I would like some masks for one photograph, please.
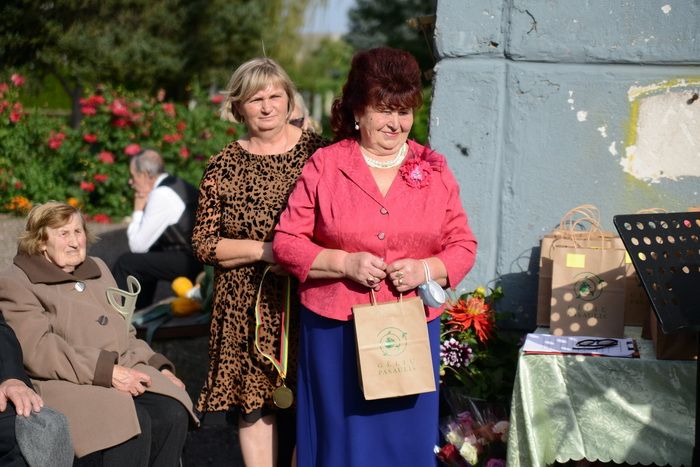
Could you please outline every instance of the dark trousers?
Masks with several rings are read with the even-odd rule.
[[[159,251],[144,253],[126,253],[120,256],[113,268],[113,274],[119,288],[127,290],[127,276],[132,275],[141,283],[141,292],[138,297],[136,307],[140,309],[152,304],[158,281],[159,280],[171,281],[177,277],[182,276],[187,277],[194,281],[197,275],[202,271],[203,267],[194,257],[191,253],[182,251]]]
[[[185,408],[176,400],[166,396],[146,392],[134,399],[138,418],[141,430],[141,434],[119,445],[97,452],[76,460],[73,467],[121,467],[125,466],[142,467],[174,467],[179,465],[186,438],[189,421],[189,416]],[[109,429],[107,424],[104,429]]]
[[[15,421],[16,413],[13,405],[9,402],[6,410],[0,414],[0,466],[5,467],[26,467],[27,465],[22,455],[15,436]]]

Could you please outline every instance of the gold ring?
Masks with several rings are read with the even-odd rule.
[[[402,278],[400,277],[399,276],[398,283],[399,286],[403,284]]]
[[[405,274],[401,271],[398,271],[397,273],[397,277],[400,279],[402,279],[404,275]]]
[[[372,283],[374,283],[375,279],[373,276],[369,276],[367,279],[367,282],[371,284]]]

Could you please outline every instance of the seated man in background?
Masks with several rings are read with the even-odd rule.
[[[136,308],[140,309],[152,303],[158,280],[171,281],[179,276],[185,276],[193,280],[202,269],[202,265],[194,258],[191,248],[191,237],[194,224],[198,190],[189,183],[165,172],[163,159],[156,151],[147,149],[132,158],[130,162],[130,178],[129,182],[135,193],[132,219],[127,229],[127,235],[130,252],[121,255],[114,266],[113,274],[119,287],[126,290],[127,286],[126,278],[131,275],[137,278],[141,285],[141,292],[138,297]]]
[[[73,449],[66,419],[61,413],[43,407],[43,399],[34,391],[23,366],[22,351],[14,333],[0,313],[0,466],[27,466],[27,460],[31,466],[46,466],[67,467],[73,464]]]

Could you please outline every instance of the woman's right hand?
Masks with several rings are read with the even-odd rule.
[[[345,258],[344,263],[345,276],[360,284],[376,290],[380,290],[380,285],[386,276],[385,270],[387,266],[383,259],[367,252],[359,252],[355,253],[348,253]]]
[[[116,389],[128,393],[133,396],[137,396],[144,393],[146,389],[151,383],[151,378],[146,374],[136,370],[119,365],[115,365],[113,370],[112,381],[112,386]]]

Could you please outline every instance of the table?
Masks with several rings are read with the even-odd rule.
[[[668,465],[674,466],[691,465],[695,426],[695,399],[696,361],[656,360],[651,340],[640,339],[641,328],[625,328],[625,336],[636,338],[640,353],[640,359],[563,355],[520,355],[512,399],[507,463],[509,467],[535,467],[585,458],[590,461]]]

